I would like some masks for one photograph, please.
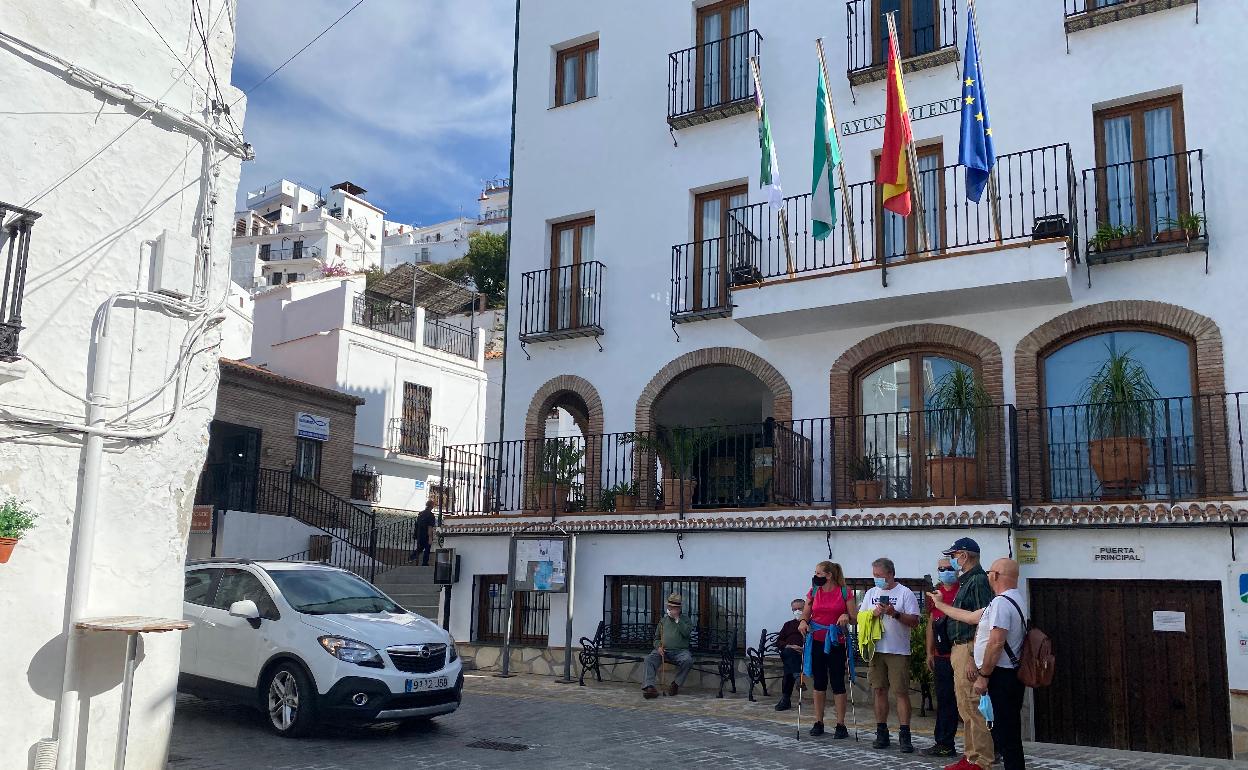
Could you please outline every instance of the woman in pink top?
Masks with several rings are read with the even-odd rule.
[[[824,717],[827,686],[831,683],[835,704],[837,721],[833,738],[841,739],[849,737],[844,722],[847,701],[845,678],[847,658],[846,632],[856,615],[854,595],[847,588],[842,568],[839,564],[825,560],[816,566],[812,582],[812,589],[807,595],[805,618],[798,628],[804,633],[811,633],[811,661],[816,721],[810,732],[814,737],[824,734]],[[808,620],[823,626],[839,626],[842,630],[839,644],[833,644],[829,652],[825,652],[826,630],[810,631]]]

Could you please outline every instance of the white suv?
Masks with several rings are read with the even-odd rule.
[[[305,735],[317,721],[364,722],[423,719],[457,710],[462,698],[463,674],[454,641],[447,632],[423,617],[405,611],[369,583],[349,572],[320,564],[217,559],[188,563],[185,574],[184,617],[194,624],[183,634],[179,690],[203,697],[230,700],[265,710],[276,733],[291,737]]]

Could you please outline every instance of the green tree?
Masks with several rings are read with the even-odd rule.
[[[488,307],[492,308],[503,307],[506,301],[507,272],[506,258],[507,252],[507,240],[505,235],[485,232],[470,234],[468,254],[463,258],[467,263],[468,273],[477,291],[486,296]]]
[[[423,268],[429,272],[461,285],[472,288],[474,284],[471,276],[467,256],[444,263],[424,265]]]

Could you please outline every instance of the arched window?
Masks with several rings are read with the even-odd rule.
[[[1126,354],[1143,368],[1159,396],[1165,398],[1185,398],[1193,395],[1192,374],[1192,351],[1190,343],[1172,336],[1144,330],[1124,329],[1097,333],[1066,342],[1043,357],[1044,406],[1055,407],[1081,403],[1090,380],[1112,355]]]

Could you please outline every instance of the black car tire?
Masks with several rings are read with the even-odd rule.
[[[317,692],[311,680],[301,667],[291,662],[284,662],[273,668],[266,678],[260,695],[261,703],[270,728],[279,736],[292,738],[305,737],[316,723]]]

